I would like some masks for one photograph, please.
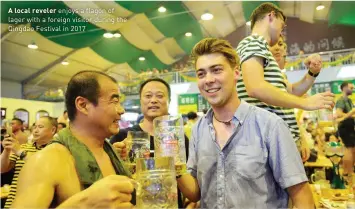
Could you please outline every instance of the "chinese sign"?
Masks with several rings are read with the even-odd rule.
[[[337,100],[342,94],[341,87],[340,89],[341,84],[345,81],[331,81],[333,82],[322,83],[318,83],[314,84],[311,90],[311,94],[313,95],[319,93],[330,91],[334,94],[335,94],[335,100]],[[350,97],[354,102],[355,100],[355,89],[354,92]],[[352,82],[355,86],[355,80],[350,80],[350,82]]]
[[[178,109],[180,114],[187,114],[187,113],[192,111],[195,112],[201,112],[205,109],[211,108],[210,107],[210,106],[206,100],[199,94],[195,93],[197,94],[182,94],[178,96]]]
[[[198,108],[198,94],[182,94],[178,96],[178,109],[180,114],[186,114],[191,111],[197,112]]]
[[[329,91],[333,90],[331,88],[331,84],[330,82],[328,83],[317,83],[312,86],[311,93],[312,95],[328,91]]]
[[[315,42],[311,41],[311,40],[304,43],[303,44],[295,43],[290,44],[289,51],[289,55],[298,55],[301,50],[305,53],[308,54],[321,51],[338,50],[343,49],[345,48],[345,44],[342,36],[337,36],[339,37],[329,38],[324,38],[319,40]]]
[[[198,112],[203,112],[203,110],[208,109],[211,107],[209,103],[208,103],[206,99],[199,94],[198,95]]]
[[[341,88],[341,84],[345,81],[333,81],[335,82],[331,82],[331,89],[332,93],[337,94],[342,94]],[[355,80],[351,80],[351,81],[355,86]]]

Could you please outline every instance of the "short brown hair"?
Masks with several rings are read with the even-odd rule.
[[[197,60],[200,56],[215,53],[221,53],[228,61],[232,68],[239,66],[239,57],[236,51],[231,45],[228,41],[222,39],[212,38],[205,38],[200,41],[196,44],[192,50],[191,57],[192,60],[195,65]]]
[[[266,14],[270,13],[270,12],[274,11],[277,17],[282,17],[284,21],[286,21],[286,17],[280,8],[278,7],[274,4],[267,2],[268,3],[264,3],[257,7],[252,13],[250,17],[251,24],[251,28],[252,30],[256,22],[264,18]]]

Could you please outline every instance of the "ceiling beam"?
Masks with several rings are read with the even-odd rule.
[[[25,85],[34,79],[38,77],[42,74],[50,70],[51,68],[60,63],[66,59],[75,52],[80,49],[73,49],[61,57],[57,59],[51,63],[50,63],[46,66],[41,69],[35,73],[31,75],[22,81],[22,85]],[[39,83],[35,84],[38,85]]]
[[[37,68],[35,68],[23,65],[19,63],[15,63],[3,60],[2,59],[1,63],[12,65],[23,68],[26,68],[32,70],[37,70]]]
[[[300,4],[300,14],[299,19],[306,22],[310,23],[314,23],[314,16],[315,6],[315,2],[303,1],[301,1]]]
[[[1,42],[2,42],[8,38],[12,33],[13,32],[8,29],[10,28],[8,28],[2,33],[1,34]],[[11,30],[13,30],[20,26],[19,24],[15,25],[11,25],[13,26],[13,29]]]
[[[112,65],[102,71],[105,73],[109,73],[113,67],[114,67],[118,64],[113,64],[115,65]]]
[[[6,38],[10,36],[12,33],[12,32],[7,29],[7,30],[2,33],[1,34],[1,41],[2,43],[5,39],[6,41]]]
[[[227,5],[231,4],[226,2],[225,1],[224,6],[228,12],[229,15],[234,25],[235,29],[234,29],[235,31],[238,27],[238,25],[235,19],[229,6]]]
[[[182,5],[188,12],[189,10],[188,14],[194,19],[195,19],[200,26],[205,32],[206,35],[207,33],[208,37],[211,37],[211,35],[208,30],[204,27],[204,25],[200,23],[198,19],[192,14],[193,11],[188,8],[184,3],[185,2],[181,2]]]

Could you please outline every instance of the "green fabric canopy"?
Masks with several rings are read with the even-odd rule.
[[[355,2],[353,1],[333,1],[331,7],[331,9],[329,13],[329,22],[328,20],[329,25],[340,24],[344,25],[355,26]]]
[[[73,9],[67,6],[64,2],[21,2],[2,2],[2,15],[1,22],[10,24],[15,23],[9,18],[22,18],[20,24],[30,23],[33,28],[43,28],[48,27],[52,28],[61,27],[61,31],[37,31],[43,36],[60,45],[71,48],[80,48],[89,47],[98,54],[109,61],[117,64],[128,63],[132,68],[138,72],[142,69],[152,68],[165,69],[170,63],[166,64],[150,50],[143,50],[135,46],[126,39],[123,34],[120,38],[112,39],[107,39],[102,36],[107,31],[90,22],[83,22],[84,18],[78,14],[70,14],[58,13],[60,11]],[[164,35],[163,39],[169,38],[173,38],[186,55],[188,54],[196,43],[203,38],[202,32],[199,24],[193,16],[185,8],[182,2],[165,2],[164,5],[167,10],[165,13],[159,13],[157,9],[162,5],[158,2],[126,2],[116,1],[117,4],[133,13],[131,16],[143,13],[160,33]],[[10,8],[23,9],[29,8],[36,9],[55,8],[57,12],[53,14],[22,14],[8,13]],[[193,36],[189,37],[184,36],[186,32],[192,32]],[[40,18],[40,21],[31,23],[34,17]],[[141,56],[145,57],[145,61],[137,60]],[[56,18],[57,22],[48,22],[49,19],[53,20]],[[70,31],[63,31],[64,27]],[[177,60],[181,57],[172,57]],[[118,30],[112,32],[120,32],[119,28]]]
[[[89,48],[106,60],[116,64],[122,64],[126,63],[133,69],[139,73],[142,69],[154,68],[163,69],[172,65],[182,57],[190,53],[194,45],[203,38],[201,27],[199,23],[183,2],[179,1],[170,2],[126,1],[114,1],[110,2],[110,6],[116,9],[117,13],[109,13],[104,6],[104,2],[78,2],[44,1],[33,2],[25,1],[5,1],[1,3],[1,23],[14,24],[15,17],[19,25],[28,23],[35,28],[53,29],[60,27],[61,31],[37,31],[42,36],[62,46],[74,49]],[[355,2],[345,2],[333,1],[329,13],[329,25],[338,24],[355,25]],[[122,13],[128,22],[113,24],[101,23],[95,22],[92,18],[87,22],[83,22],[89,15],[80,13],[66,14],[62,12],[80,8],[80,4],[87,5],[87,8],[95,7],[97,9],[105,10],[103,17],[119,18]],[[243,1],[242,6],[245,19],[248,20],[251,14],[256,7],[260,5],[264,1]],[[17,9],[56,9],[55,14],[33,13],[15,13],[15,8]],[[115,38],[107,39],[102,36],[107,32],[117,32],[121,34],[121,38]],[[161,6],[166,7],[166,12],[161,13],[157,10]],[[192,36],[188,37],[184,35],[187,32],[191,32]],[[145,61],[139,61],[139,57],[145,57]],[[270,1],[278,6],[280,4],[276,1]],[[39,21],[34,22],[35,18],[39,18]]]

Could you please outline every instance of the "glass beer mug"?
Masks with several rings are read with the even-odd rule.
[[[137,208],[142,209],[178,209],[178,202],[177,185],[175,169],[174,160],[172,157],[156,157],[154,158],[147,158],[145,159],[141,158],[137,159],[137,170],[136,175],[137,187]]]
[[[134,174],[136,169],[136,160],[139,158],[149,158],[150,154],[150,141],[148,133],[140,131],[129,131],[127,135],[126,143],[128,154],[128,156],[126,160],[126,165],[132,174]]]
[[[163,116],[155,118],[153,122],[154,124],[154,133],[155,157],[173,157],[175,161],[175,167],[177,175],[183,174],[186,170],[186,159],[185,140],[183,124],[183,120],[181,116],[172,116],[166,115],[168,116]]]

